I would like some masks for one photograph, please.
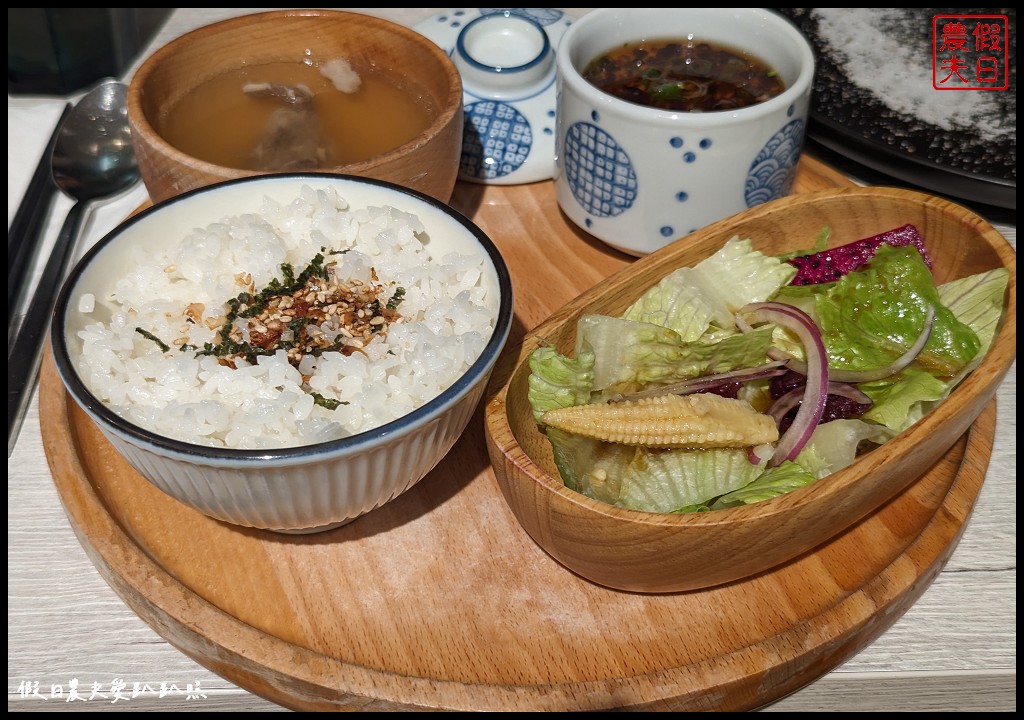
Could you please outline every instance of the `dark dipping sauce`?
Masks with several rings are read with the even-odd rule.
[[[587,64],[582,73],[583,78],[605,92],[631,103],[670,110],[699,112],[731,110],[756,104],[777,96],[785,90],[784,84],[776,71],[759,59],[728,47],[701,42],[662,40],[628,44],[602,54]]]

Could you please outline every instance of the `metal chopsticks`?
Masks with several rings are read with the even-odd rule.
[[[52,152],[62,125],[72,107],[72,103],[67,103],[45,148],[10,226],[8,236],[8,338],[10,343],[16,328],[19,306],[23,301],[26,290],[29,285],[30,270],[43,236],[42,229],[50,210],[54,198],[58,191],[52,175]]]

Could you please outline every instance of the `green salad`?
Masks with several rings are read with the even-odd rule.
[[[925,248],[910,225],[914,242],[896,242],[888,233],[830,250],[774,258],[754,249],[751,240],[735,237],[700,264],[675,270],[645,292],[619,317],[589,314],[579,318],[574,354],[564,356],[545,344],[530,355],[529,399],[537,424],[550,440],[558,470],[567,487],[612,505],[652,512],[701,512],[767,500],[824,478],[911,426],[945,398],[985,357],[1002,315],[1009,272],[1000,269],[936,285]],[[652,398],[693,396],[688,403]]]

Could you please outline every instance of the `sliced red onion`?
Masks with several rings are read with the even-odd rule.
[[[777,425],[781,424],[782,420],[792,409],[798,405],[804,394],[805,388],[799,387],[787,392],[775,400],[765,413],[769,415],[774,419]]]
[[[826,353],[818,327],[808,315],[794,306],[775,302],[761,302],[746,305],[738,311],[745,321],[741,324],[739,316],[736,323],[740,329],[751,326],[747,323],[770,322],[779,325],[794,333],[804,346],[806,358],[806,384],[803,391],[802,402],[791,425],[780,438],[768,463],[769,468],[776,466],[787,460],[793,460],[808,442],[823,414],[826,400],[829,375]]]
[[[925,321],[921,332],[913,344],[903,355],[888,366],[873,370],[856,371],[850,370],[835,370],[831,372],[831,376],[835,381],[853,383],[868,382],[882,379],[897,374],[911,364],[923,350],[929,339],[934,326],[935,310],[930,304],[927,308]]]
[[[869,396],[854,385],[846,382],[831,382],[833,376],[830,370],[830,380],[827,387],[827,394],[846,397],[855,401],[860,404],[872,404],[873,402]]]
[[[753,446],[748,449],[747,454],[748,462],[753,465],[759,465],[770,459],[774,449],[770,444],[762,444],[764,445]]]
[[[774,418],[777,424],[781,423],[783,419],[800,401],[804,393],[804,388],[800,387],[792,390],[782,395],[774,401],[766,413]],[[872,404],[871,398],[852,384],[829,381],[827,385],[826,400],[828,395],[837,395],[847,397],[861,404]]]
[[[740,369],[718,374],[704,376],[666,385],[651,388],[633,393],[616,395],[610,398],[607,402],[618,402],[662,395],[673,394],[683,395],[706,391],[726,384],[751,381],[779,376],[786,372],[786,361],[778,360],[757,367]]]
[[[852,370],[830,369],[830,379],[839,382],[853,383],[870,382],[893,376],[909,366],[923,350],[929,339],[934,326],[935,308],[929,305],[926,314],[925,322],[921,332],[911,347],[901,356],[889,365],[882,368],[867,370]],[[806,363],[792,356],[777,348],[771,348],[768,353],[769,357],[778,360],[785,360],[791,369],[802,374],[806,374]],[[741,331],[747,332],[751,329],[749,325],[737,318],[737,325]]]

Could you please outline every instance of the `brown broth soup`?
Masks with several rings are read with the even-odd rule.
[[[355,84],[327,76],[319,67],[296,62],[281,62],[245,68],[213,78],[200,85],[174,105],[162,121],[160,130],[168,142],[182,151],[207,162],[244,170],[310,170],[356,163],[394,149],[416,137],[428,127],[434,114],[428,99],[372,71],[355,72]]]
[[[587,64],[582,73],[585,79],[605,92],[631,103],[677,111],[694,111],[698,112],[732,110],[762,102],[783,92],[786,87],[777,72],[760,59],[742,51],[717,44],[684,40],[651,40],[624,45],[602,54]]]

